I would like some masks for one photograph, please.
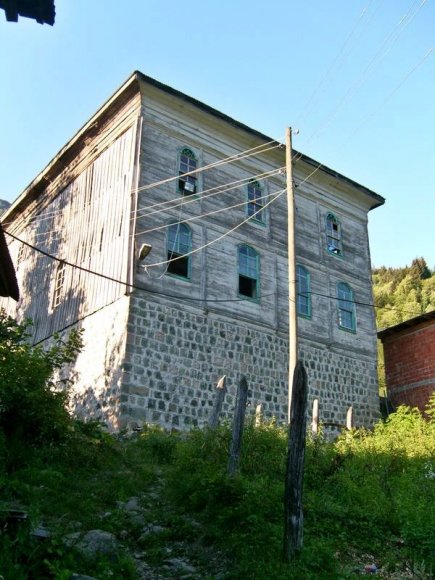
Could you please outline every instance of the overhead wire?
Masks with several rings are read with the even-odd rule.
[[[327,114],[319,128],[317,128],[306,141],[307,144],[317,135],[321,133],[337,115],[341,108],[351,100],[357,91],[366,81],[378,63],[386,56],[405,29],[410,24],[427,0],[414,0],[406,13],[401,17],[399,21],[382,42],[379,48],[360,74],[354,80],[333,110]]]
[[[342,146],[345,146],[348,142],[361,128],[365,126],[368,120],[374,116],[375,116],[379,109],[383,108],[391,99],[395,94],[415,71],[426,61],[433,52],[435,48],[435,46],[431,46],[427,51],[423,57],[409,70],[399,83],[395,86],[393,90],[388,93],[379,106],[367,115],[363,120],[348,137]]]
[[[255,147],[250,148],[220,160],[198,168],[194,170],[183,173],[183,176],[198,174],[213,168],[240,160],[267,152],[284,146],[283,144],[273,139]],[[140,191],[144,191],[170,182],[180,178],[180,174],[178,172],[176,175],[136,188],[132,188],[131,192],[136,193]],[[45,213],[41,219],[48,219],[64,210],[60,209]],[[32,217],[29,223],[34,223],[39,220]],[[4,222],[5,227],[9,226],[12,222]],[[267,146],[273,143],[272,147]]]
[[[435,46],[431,46],[422,58],[418,60],[405,75],[394,88],[383,100],[380,104],[375,107],[364,119],[351,133],[347,138],[338,148],[337,151],[339,151],[345,147],[351,138],[353,138],[356,133],[364,127],[368,119],[369,119],[378,113],[390,100],[394,95],[410,77],[431,55],[434,52]],[[318,163],[317,167],[306,177],[295,185],[296,189],[305,183],[325,165],[321,163]],[[298,156],[296,160],[301,159]]]
[[[234,302],[238,302],[246,300],[246,298],[230,299],[208,299],[177,295],[163,292],[151,289],[119,279],[113,277],[73,263],[49,253],[29,243],[6,231],[3,232],[20,243],[22,243],[31,249],[57,262],[62,263],[70,267],[96,276],[132,289],[141,290],[153,294],[157,294],[165,297],[186,300],[196,302],[215,302],[219,303]],[[261,296],[265,297],[270,296],[275,294],[275,292],[267,294]]]
[[[152,294],[156,294],[171,298],[175,298],[185,300],[197,302],[215,302],[220,303],[245,301],[247,298],[229,299],[208,299],[177,295],[163,292],[151,289],[109,276],[104,274],[57,257],[29,243],[6,231],[3,231],[6,235],[22,243],[31,249],[53,260],[79,270],[130,288],[144,291]],[[346,299],[342,299],[336,296],[310,291],[297,292],[297,296],[315,295],[321,297],[355,304],[370,307],[397,311],[403,313],[415,314],[416,313],[401,309],[353,300]],[[261,297],[268,297],[276,294],[276,292],[261,295]]]
[[[358,28],[363,21],[370,7],[374,0],[370,0],[363,8],[341,47],[324,74],[321,78],[302,110],[296,118],[294,125],[296,127],[303,123],[303,122],[311,111],[315,103],[315,99],[328,78],[330,77],[335,66],[343,56],[342,61],[344,60],[344,54],[345,50],[355,35]],[[374,12],[366,22],[366,26],[368,25],[373,17]],[[377,5],[379,7],[382,2]]]
[[[176,209],[180,206],[185,206],[192,203],[197,203],[202,200],[207,199],[232,190],[248,183],[253,180],[260,181],[278,175],[284,171],[285,167],[279,168],[237,180],[224,185],[221,185],[201,191],[194,195],[173,198],[159,203],[150,205],[143,209],[144,213],[138,213],[143,211],[138,209],[136,213],[136,218],[139,219],[167,211],[169,209]],[[56,231],[56,230],[37,232],[36,236],[48,235]],[[148,209],[165,206],[169,206],[162,209],[155,210],[147,213]],[[74,218],[74,215],[70,215],[70,220]],[[134,215],[129,219],[133,220],[135,217]],[[46,219],[53,219],[52,216]]]
[[[182,173],[183,176],[195,175],[210,169],[215,168],[224,164],[242,160],[243,159],[264,153],[277,148],[283,148],[283,144],[272,139],[271,141],[246,151],[249,153],[242,152],[227,158],[196,169],[188,172]],[[132,189],[136,193],[140,191],[145,191],[170,182],[180,178],[179,172],[177,175],[149,184]],[[253,151],[272,143],[274,143],[274,145],[258,151]]]
[[[165,224],[137,232],[133,235],[137,236],[142,235],[163,229],[176,225],[180,224],[187,223],[200,219],[232,209],[246,205],[250,203],[250,201],[246,199],[236,204],[217,209],[206,213],[190,217],[182,220],[180,219],[174,222],[170,222]],[[263,196],[254,198],[256,202],[264,200],[269,198],[275,194],[275,192],[272,192]],[[257,212],[261,212],[264,206],[263,206]]]
[[[151,268],[159,266],[176,261],[194,254],[202,250],[219,241],[235,231],[241,227],[250,220],[254,219],[257,214],[261,212],[267,207],[278,199],[282,194],[286,192],[286,189],[276,192],[274,198],[270,200],[259,209],[242,221],[232,228],[226,231],[221,235],[207,243],[186,253],[171,259],[149,264],[143,267],[146,269]]]

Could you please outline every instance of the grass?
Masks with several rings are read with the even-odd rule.
[[[347,579],[358,577],[367,565],[376,564],[379,576],[387,578],[430,578],[434,570],[435,547],[433,533],[435,518],[435,420],[425,421],[416,410],[402,408],[386,422],[379,423],[373,432],[360,431],[348,432],[335,442],[312,440],[307,442],[304,493],[304,550],[290,568],[282,562],[283,483],[286,452],[286,431],[272,423],[258,427],[248,424],[245,429],[240,471],[237,477],[228,480],[226,470],[230,431],[226,425],[213,432],[196,430],[188,434],[167,433],[157,428],[146,427],[141,434],[129,439],[107,435],[98,425],[74,424],[72,436],[62,442],[27,450],[13,468],[0,467],[0,513],[13,507],[27,511],[29,520],[14,530],[8,525],[0,523],[0,576],[5,579],[46,578],[67,579],[74,572],[101,578],[133,579],[148,576],[136,571],[139,553],[148,573],[170,578],[178,577],[167,563],[168,558],[184,559],[195,567],[191,577],[242,579],[338,578]],[[89,560],[65,544],[64,537],[73,532],[100,529],[113,533],[121,542],[116,559]],[[51,537],[43,541],[35,539],[29,532],[41,522],[51,531]],[[133,497],[139,501],[140,513],[133,516],[125,508],[125,503]],[[144,533],[150,523],[156,533]]]

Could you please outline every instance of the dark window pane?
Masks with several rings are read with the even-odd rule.
[[[174,274],[183,277],[188,278],[189,274],[188,269],[188,257],[180,257],[175,260],[168,263],[167,273]],[[167,260],[172,260],[178,257],[178,254],[168,252]]]
[[[257,298],[257,280],[241,275],[239,275],[239,294],[245,296],[252,298]]]

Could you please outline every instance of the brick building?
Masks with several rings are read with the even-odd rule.
[[[84,347],[71,371],[74,387],[75,412],[105,420],[115,430],[133,421],[157,422],[167,427],[187,428],[206,422],[218,379],[227,374],[228,393],[223,411],[231,411],[240,373],[249,379],[251,409],[262,402],[265,416],[287,419],[289,311],[285,148],[279,143],[207,105],[136,71],[75,135],[2,216],[21,291],[19,304],[3,300],[10,314],[33,319],[34,341],[44,345],[55,332],[62,333],[75,326],[83,329]],[[293,172],[296,189],[296,248],[298,283],[299,353],[308,371],[310,399],[319,398],[324,420],[344,423],[348,406],[353,405],[355,424],[370,426],[379,414],[375,317],[372,304],[371,266],[367,226],[369,212],[385,202],[378,194],[303,154],[296,153]],[[146,258],[141,248],[153,248]]]
[[[418,408],[423,412],[430,397],[435,391],[435,310],[396,325],[379,332],[378,337],[382,340],[384,351],[387,394],[394,407],[405,405]]]

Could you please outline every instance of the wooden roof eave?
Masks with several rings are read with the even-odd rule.
[[[2,214],[2,221],[6,222],[14,219],[14,217],[22,212],[26,206],[36,199],[45,190],[47,183],[53,181],[75,157],[85,142],[94,137],[99,133],[100,129],[111,116],[139,90],[136,72],[127,79],[127,80],[97,111],[86,124],[81,127],[77,132],[64,146],[49,163],[32,181],[6,211]]]
[[[433,310],[402,322],[390,327],[380,330],[377,334],[378,338],[382,341],[392,335],[397,334],[403,331],[416,326],[423,323],[427,323],[435,319],[435,310]]]

